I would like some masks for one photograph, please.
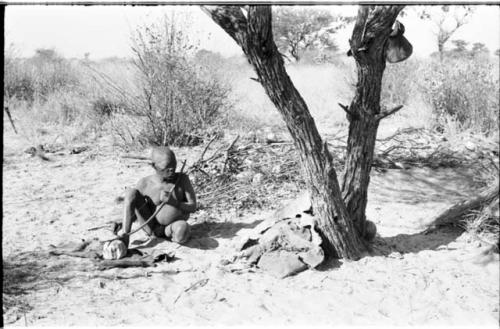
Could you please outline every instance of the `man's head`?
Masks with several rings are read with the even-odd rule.
[[[175,178],[176,161],[175,154],[169,147],[163,146],[153,148],[152,154],[151,159],[152,157],[152,164],[156,171],[158,175],[167,180]]]

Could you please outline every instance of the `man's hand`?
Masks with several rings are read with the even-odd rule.
[[[118,236],[119,240],[120,240],[124,243],[127,248],[128,248],[129,244],[129,235],[122,232],[118,234]]]
[[[167,191],[164,190],[160,192],[160,200],[161,202],[165,202],[170,205],[177,208],[179,207],[179,203],[175,196],[175,193],[170,193]]]

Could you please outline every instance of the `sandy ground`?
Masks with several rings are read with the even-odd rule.
[[[473,237],[453,229],[446,229],[427,235],[419,233],[439,212],[455,202],[476,193],[472,179],[466,171],[413,169],[374,173],[371,181],[368,217],[377,224],[379,233],[376,246],[386,251],[386,256],[366,257],[357,262],[333,261],[317,270],[308,270],[293,277],[278,279],[256,268],[252,271],[232,272],[219,263],[233,252],[232,246],[242,232],[253,227],[271,215],[269,211],[252,214],[229,214],[211,221],[199,212],[191,220],[196,232],[188,246],[180,246],[164,241],[156,242],[154,249],[175,252],[177,260],[150,268],[115,269],[103,271],[89,270],[91,261],[67,256],[40,258],[51,244],[97,238],[103,239],[110,235],[104,230],[87,231],[88,229],[121,218],[121,208],[114,199],[152,169],[145,163],[108,154],[106,148],[98,148],[76,155],[50,155],[54,161],[43,162],[22,152],[29,144],[5,127],[3,165],[3,241],[4,281],[8,276],[19,293],[4,297],[9,306],[4,314],[4,323],[14,325],[60,326],[169,325],[245,325],[249,324],[314,325],[499,325],[499,264],[497,256],[478,257],[483,245]]]

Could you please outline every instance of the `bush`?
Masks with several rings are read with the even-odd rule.
[[[43,103],[51,93],[59,92],[65,90],[71,89],[78,85],[78,79],[69,62],[57,54],[56,50],[48,49],[38,49],[34,57],[27,59],[8,58],[5,62],[4,68],[5,72],[4,81],[4,97],[8,99],[11,98],[33,102],[38,99]]]
[[[123,102],[117,102],[102,96],[91,102],[92,112],[99,117],[109,118],[114,113],[121,111],[126,111],[127,107]]]
[[[417,99],[421,99],[432,108],[434,120],[432,125],[440,131],[444,131],[451,125],[455,127],[457,132],[471,130],[488,135],[498,132],[499,99],[498,94],[499,86],[498,63],[486,56],[473,56],[453,57],[447,56],[442,62],[437,58],[425,59],[411,58],[407,61],[395,64],[388,64],[384,73],[381,98],[381,104],[389,107],[400,105],[410,105],[415,104]]]
[[[157,145],[188,145],[198,142],[209,132],[217,129],[217,125],[222,123],[223,115],[230,106],[228,98],[230,89],[221,83],[208,69],[198,65],[188,58],[194,58],[195,48],[179,26],[181,21],[175,15],[166,16],[157,23],[137,29],[134,38],[134,45],[133,50],[136,56],[135,64],[139,72],[139,82],[142,92],[139,96],[140,102],[139,106],[135,105],[134,114],[147,118],[148,123],[141,132],[150,143]]]
[[[498,96],[499,85],[498,72],[498,65],[486,58],[463,58],[457,59],[449,58],[442,62],[436,60],[430,61],[423,73],[423,80],[420,86],[425,99],[431,104],[439,120],[450,117],[458,122],[463,130],[471,128],[485,134],[489,134],[498,130],[499,101]]]
[[[11,58],[5,61],[4,66],[4,98],[7,99],[13,98],[18,100],[22,100],[30,102],[33,102],[35,97],[35,80],[30,72],[21,60]]]
[[[418,87],[418,76],[420,76],[422,62],[413,58],[411,58],[405,61],[395,64],[387,64],[382,81],[381,102],[384,106],[391,107],[401,105],[406,105],[414,97]]]

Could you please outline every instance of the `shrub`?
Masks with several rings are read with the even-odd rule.
[[[229,88],[223,84],[207,69],[193,62],[195,48],[181,27],[181,20],[174,15],[165,17],[157,23],[138,28],[134,36],[134,42],[135,64],[139,73],[139,82],[142,91],[139,97],[139,105],[135,104],[134,114],[147,118],[148,125],[143,128],[142,133],[150,143],[158,145],[187,145],[199,142],[202,137],[222,123],[223,114],[230,105],[228,98]]]
[[[69,62],[63,58],[53,49],[38,49],[33,57],[26,59],[10,58],[5,61],[4,69],[5,71],[4,82],[4,97],[33,102],[38,99],[42,102],[52,93],[73,88],[78,85],[78,79]]]
[[[109,99],[103,96],[102,96],[91,102],[92,112],[96,115],[100,117],[108,118],[114,113],[121,111],[125,111],[127,107],[123,102],[117,102]]]
[[[425,98],[432,106],[439,120],[446,117],[450,117],[458,122],[462,129],[474,129],[482,133],[488,134],[497,131],[499,106],[498,92],[499,88],[498,69],[493,62],[486,58],[479,58],[462,58],[458,59],[448,58],[442,62],[436,60],[430,61],[423,73],[423,80],[420,85],[421,91]]]
[[[407,59],[409,60],[394,64],[387,64],[382,81],[381,102],[385,106],[390,107],[400,105],[405,105],[414,97],[418,87],[418,77],[420,74],[422,62],[413,58]]]
[[[5,61],[4,66],[4,98],[7,99],[13,98],[18,100],[22,100],[30,102],[34,102],[35,92],[35,81],[30,71],[23,65],[23,61],[13,58],[12,58]]]

